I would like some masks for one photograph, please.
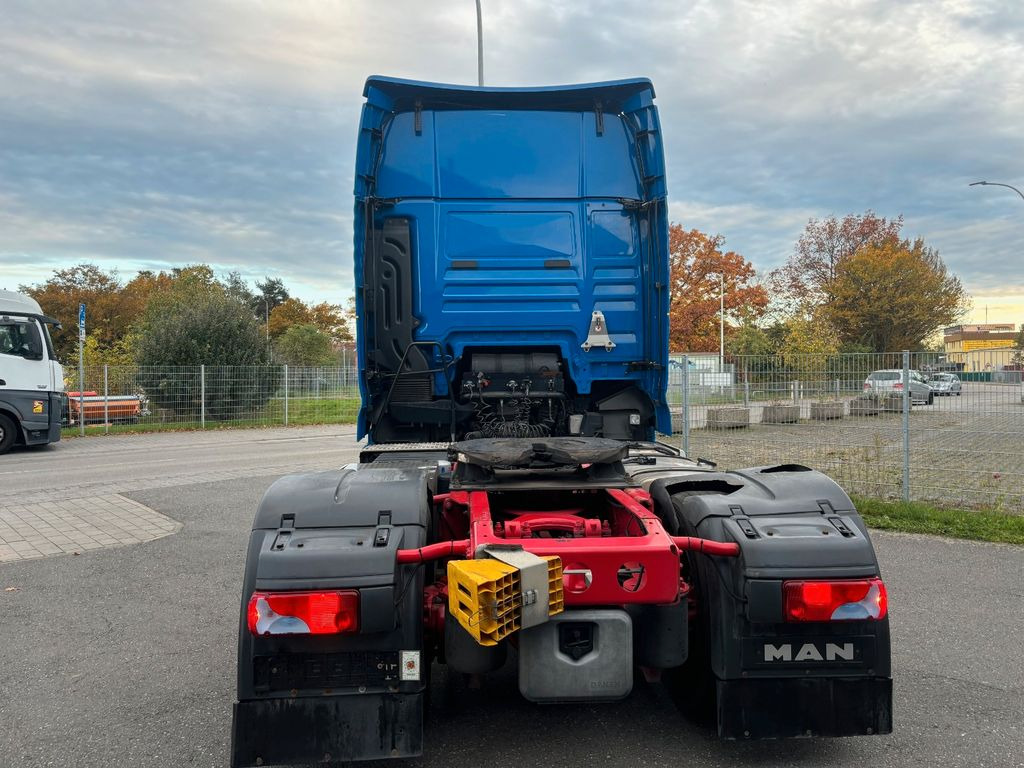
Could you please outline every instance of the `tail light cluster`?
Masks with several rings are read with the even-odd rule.
[[[783,596],[784,614],[787,621],[796,622],[819,622],[853,620],[881,620],[887,616],[887,589],[880,578],[857,580],[813,581],[787,581],[783,583]]]
[[[322,635],[356,633],[359,628],[359,593],[355,590],[334,590],[328,591],[254,592],[250,598],[247,610],[247,620],[249,631],[255,635]]]

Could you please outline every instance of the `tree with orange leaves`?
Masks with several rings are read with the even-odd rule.
[[[903,224],[903,216],[887,219],[869,210],[862,214],[849,214],[840,219],[833,215],[823,219],[810,219],[807,224],[786,264],[772,272],[769,279],[774,294],[773,299],[782,303],[784,312],[812,310],[831,301],[834,284],[843,262],[863,247],[877,246],[899,237]]]
[[[287,299],[272,309],[269,318],[269,335],[275,339],[281,336],[291,327],[301,325],[312,325],[337,343],[348,341],[352,338],[347,324],[346,317],[340,305],[335,305],[325,302],[313,305],[309,305],[299,299],[293,297]]]
[[[876,352],[892,352],[905,349],[918,350],[935,330],[958,321],[970,307],[970,300],[959,279],[948,272],[937,252],[925,245],[921,238],[913,241],[890,238],[883,242],[865,246],[841,261],[830,286],[831,300],[820,309],[823,319],[833,328],[843,343],[863,345]]]
[[[720,235],[710,236],[696,229],[686,230],[679,223],[672,223],[669,231],[670,289],[670,346],[673,351],[702,352],[718,351],[719,345],[720,290],[724,287],[727,337],[740,324],[752,322],[763,315],[768,303],[768,296],[763,286],[754,283],[755,269],[742,255],[732,251],[723,252],[724,238]]]

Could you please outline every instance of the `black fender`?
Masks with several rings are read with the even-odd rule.
[[[404,680],[397,670],[403,653],[423,651],[422,608],[423,566],[396,564],[396,549],[423,547],[429,534],[433,475],[428,470],[376,464],[282,477],[268,489],[256,513],[249,540],[239,616],[237,702],[234,716],[232,762],[234,766],[276,763],[303,763],[324,760],[358,760],[421,754],[423,702],[427,676],[424,666],[419,680]],[[342,635],[253,636],[247,628],[247,606],[253,591],[357,589],[360,597],[359,632]]]
[[[882,575],[867,528],[846,492],[826,475],[799,465],[779,465],[724,472],[695,472],[657,479],[651,496],[663,507],[667,496],[674,509],[679,534],[739,544],[740,557],[727,558],[691,553],[690,560],[699,598],[705,655],[717,692],[718,733],[725,738],[744,738],[881,733],[891,732],[891,672],[889,619],[806,623],[786,622],[783,611],[784,580],[873,578]],[[855,659],[827,658],[826,650],[838,645],[855,653]],[[810,657],[820,648],[822,659],[798,662],[795,658],[808,643]]]

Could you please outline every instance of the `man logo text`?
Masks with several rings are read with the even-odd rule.
[[[794,653],[792,644],[782,644],[778,645],[764,644],[764,662],[803,662],[826,661],[855,661],[854,643],[825,643],[824,653],[814,643],[805,643]]]

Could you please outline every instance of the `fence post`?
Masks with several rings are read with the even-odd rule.
[[[80,436],[85,436],[85,405],[84,400],[85,394],[85,382],[84,365],[81,352],[80,353],[79,374],[78,378],[79,404],[79,428]]]
[[[750,388],[749,381],[744,381],[744,407],[749,407],[750,403]]]
[[[835,381],[835,395],[837,400],[839,399],[840,395],[840,380],[838,377]]]
[[[284,384],[284,407],[283,411],[284,421],[284,425],[288,425],[289,419],[289,395],[288,372],[288,364],[283,364]]]
[[[683,372],[682,381],[682,407],[683,423],[682,446],[684,455],[689,456],[690,422],[689,395],[689,364],[688,355],[683,354],[682,363]]]
[[[902,492],[903,501],[910,502],[910,430],[909,421],[911,404],[910,377],[910,354],[908,350],[904,350],[902,354],[903,380],[902,409],[902,433],[903,455]]]
[[[201,364],[200,369],[200,392],[201,402],[200,404],[201,428],[205,430],[205,400],[206,396],[205,385],[205,364]]]
[[[109,435],[109,397],[108,374],[108,364],[104,364],[104,433]]]

